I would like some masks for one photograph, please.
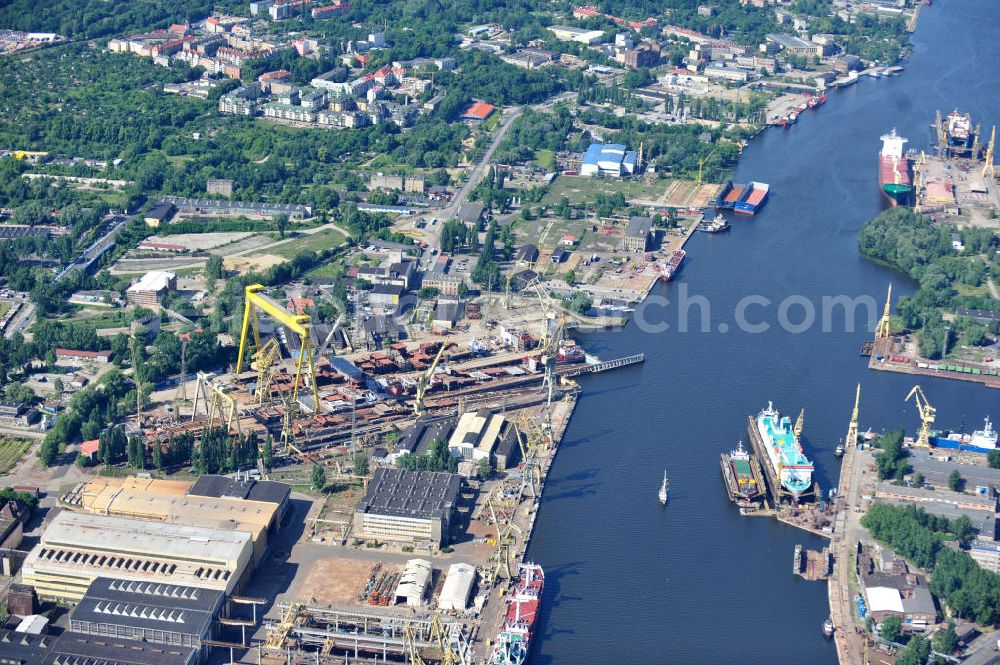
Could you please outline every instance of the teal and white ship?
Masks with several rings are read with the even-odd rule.
[[[812,489],[813,464],[805,455],[798,437],[789,418],[781,416],[770,401],[768,407],[760,412],[751,422],[755,431],[751,430],[752,437],[759,446],[764,449],[766,459],[772,473],[768,474],[772,479],[776,478],[782,489],[797,499]]]

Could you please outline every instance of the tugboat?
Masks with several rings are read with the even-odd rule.
[[[835,450],[835,456],[840,459],[845,453],[845,448],[842,442],[839,442]]]
[[[835,627],[831,619],[827,618],[823,623],[822,627],[823,633],[825,637],[829,638],[833,637],[835,631]]]
[[[665,470],[664,473],[663,480],[658,494],[659,502],[664,506],[667,504],[669,491],[669,483]]]
[[[727,219],[720,214],[716,214],[718,215],[711,221],[704,220],[696,226],[696,230],[699,231],[709,233],[716,233],[729,230],[731,226]]]

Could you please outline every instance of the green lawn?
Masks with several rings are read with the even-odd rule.
[[[550,150],[536,150],[534,160],[539,167],[544,168],[548,171],[555,171],[555,153]]]
[[[606,178],[592,178],[569,176],[559,176],[541,201],[543,205],[556,205],[562,196],[566,196],[572,205],[588,201],[594,202],[598,193],[609,194],[623,192],[627,200],[637,198],[647,198],[660,195],[665,191],[670,180],[657,180],[650,184],[635,180]]]
[[[302,237],[272,248],[264,247],[252,253],[254,255],[272,254],[290,259],[303,250],[315,251],[338,247],[346,241],[344,235],[334,229],[324,229],[313,234]]]

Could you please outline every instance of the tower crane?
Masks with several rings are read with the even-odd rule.
[[[707,156],[703,158],[698,160],[698,171],[696,181],[696,186],[700,187],[703,183],[703,168],[705,164],[718,150],[718,145]]]
[[[936,410],[928,401],[920,385],[915,385],[907,395],[904,401],[908,401],[913,398],[921,419],[921,425],[915,445],[920,447],[929,448],[930,444],[929,439],[931,426],[935,423]]]
[[[418,377],[416,391],[414,406],[416,415],[420,416],[426,413],[426,409],[423,403],[424,395],[432,380],[435,371],[446,349],[450,348],[451,344],[442,343],[440,348],[429,368]]]
[[[861,384],[858,382],[856,390],[856,397],[848,432],[845,442],[845,448],[857,447],[858,429],[859,405]]]

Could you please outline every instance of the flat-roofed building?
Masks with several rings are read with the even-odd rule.
[[[249,500],[241,498],[188,495],[192,483],[131,477],[127,478],[110,478],[98,477],[87,483],[81,491],[73,495],[80,509],[91,514],[116,516],[213,529],[226,529],[248,533],[253,542],[254,562],[259,561],[266,553],[269,536],[279,529],[279,509],[281,502]]]
[[[103,636],[86,635],[72,631],[65,631],[58,635],[46,633],[38,634],[29,634],[6,628],[0,628],[0,663],[22,665],[196,665],[199,651],[192,647],[153,644],[132,640]]]
[[[160,271],[150,271],[136,282],[129,286],[126,292],[127,300],[130,304],[154,307],[157,306],[160,296],[169,291],[176,289],[176,274],[172,272]]]
[[[980,511],[995,513],[997,508],[997,497],[986,494],[968,494],[941,489],[932,490],[914,487],[899,486],[883,482],[876,485],[876,498],[911,503],[918,505],[944,504],[965,510]]]
[[[80,602],[95,579],[103,577],[142,582],[154,582],[211,589],[229,593],[239,588],[252,559],[252,543],[249,533],[225,529],[213,529],[162,523],[144,520],[92,515],[63,511],[55,517],[24,561],[22,575],[24,583],[33,586],[40,598],[72,603]]]
[[[970,544],[969,554],[978,565],[985,570],[998,574],[1000,574],[1000,542],[995,540],[975,539]]]
[[[573,41],[589,45],[595,44],[604,40],[605,35],[603,31],[599,30],[591,30],[567,26],[555,25],[546,27],[559,41]]]
[[[278,505],[277,522],[279,526],[290,505],[291,486],[280,482],[250,478],[232,478],[225,476],[210,474],[206,474],[198,477],[187,492],[191,496],[198,496],[241,499],[250,501],[267,502]]]
[[[447,544],[452,521],[457,505],[462,479],[455,474],[426,471],[413,471],[391,468],[377,468],[365,494],[354,510],[353,533],[361,538],[409,543],[428,542],[440,545]]]
[[[223,606],[225,596],[221,591],[167,584],[98,578],[91,584],[84,597],[72,611],[69,618],[69,630],[82,634],[123,638],[155,644],[164,644],[200,648],[203,640],[215,638],[214,621]]]

